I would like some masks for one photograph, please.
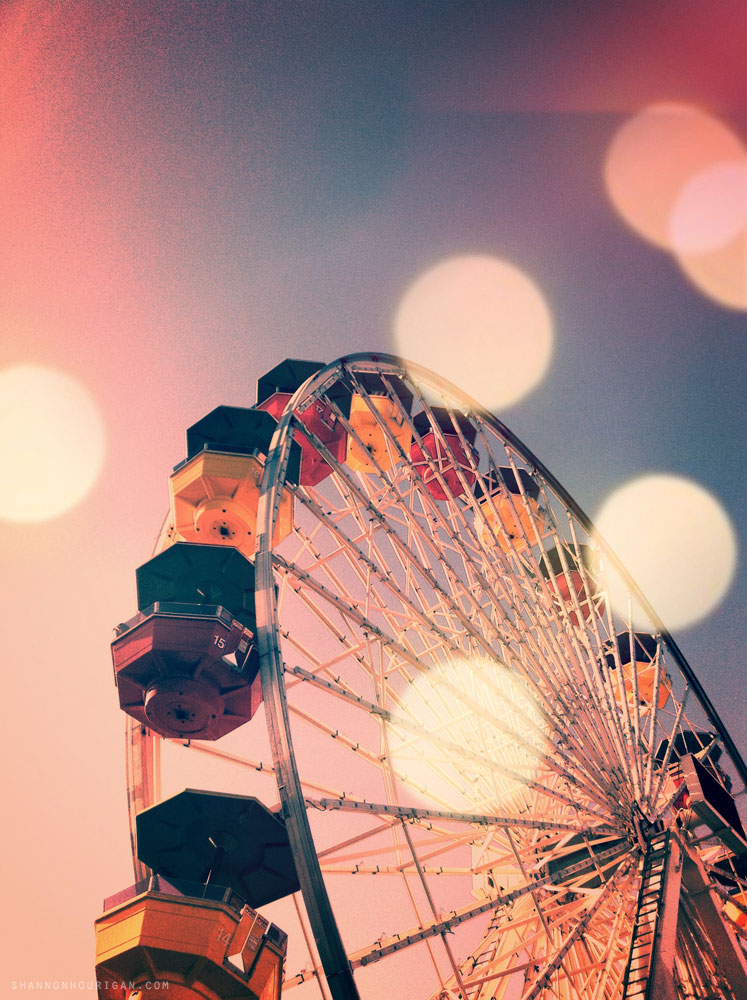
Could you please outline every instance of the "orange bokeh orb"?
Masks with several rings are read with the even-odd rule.
[[[692,106],[681,104],[658,104],[647,108],[625,122],[617,131],[608,150],[604,168],[605,185],[612,203],[620,215],[637,234],[664,249],[672,250],[672,214],[685,186],[697,175],[716,164],[744,160],[745,150],[736,135],[723,122]]]
[[[696,287],[710,298],[728,308],[747,310],[747,155],[740,161],[732,160],[717,163],[695,175],[684,187],[674,207],[671,220],[672,243],[680,266]]]

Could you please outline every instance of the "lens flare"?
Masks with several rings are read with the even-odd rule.
[[[608,497],[595,518],[597,531],[619,557],[667,628],[689,625],[703,618],[716,607],[727,592],[735,571],[737,556],[736,535],[728,516],[715,498],[701,486],[685,478],[652,473],[625,484]],[[608,581],[611,600],[623,611],[628,602],[622,584],[613,576]]]
[[[540,383],[549,366],[553,344],[553,326],[549,309],[537,285],[512,263],[492,257],[475,255],[451,258],[438,263],[416,279],[403,296],[395,316],[394,333],[397,350],[405,358],[445,374],[489,409],[507,407],[517,402]]]
[[[613,138],[606,157],[604,172],[608,194],[616,210],[636,233],[660,247],[669,250],[676,250],[672,243],[672,215],[686,185],[698,175],[720,163],[740,161],[745,158],[745,149],[737,137],[724,123],[692,106],[675,104],[658,104],[645,109],[622,125]]]
[[[731,243],[747,225],[747,157],[741,161],[725,161],[714,164],[694,175],[683,187],[674,205],[670,220],[671,245],[674,251],[683,255],[710,253]]]
[[[671,220],[672,242],[681,268],[699,290],[720,304],[733,309],[747,310],[747,156],[740,161],[728,161],[715,164],[696,175],[685,185],[673,209]]]
[[[413,789],[425,800],[455,810],[492,813],[519,808],[527,793],[525,783],[535,777],[548,750],[548,726],[521,676],[503,665],[486,659],[465,659],[419,674],[402,694],[400,706],[393,712],[389,747],[395,770],[402,781]]]
[[[0,491],[0,519],[25,523],[46,521],[67,511],[83,499],[93,486],[102,467],[105,449],[104,427],[99,408],[86,388],[74,378],[59,371],[35,365],[21,365],[0,371],[0,463],[3,469],[3,485]]]
[[[709,254],[701,255],[683,255],[678,258],[680,266],[685,274],[697,289],[721,306],[742,311],[747,310],[747,226],[733,241],[722,248]]]

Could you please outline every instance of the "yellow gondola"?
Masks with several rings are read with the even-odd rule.
[[[474,493],[480,505],[484,521],[478,517],[477,530],[481,543],[487,548],[497,543],[506,553],[510,548],[520,552],[527,547],[527,538],[530,545],[538,544],[546,526],[544,514],[539,503],[539,487],[526,470],[519,469],[519,480],[511,467],[499,467],[497,476],[492,472],[484,477],[485,484],[484,488],[478,483],[475,488]]]
[[[249,559],[255,554],[259,497],[265,462],[276,422],[269,414],[258,410],[223,406],[217,408],[187,430],[187,460],[176,467],[169,481],[171,504],[167,545],[179,540],[235,546]],[[273,541],[276,545],[291,532],[293,520],[293,497],[288,489],[283,489]],[[301,449],[293,444],[287,481],[297,483]]]
[[[747,913],[732,902],[727,902],[724,908],[724,914],[741,928],[747,928]],[[743,891],[735,894],[732,898],[735,902],[741,904],[741,906],[747,908],[747,891]]]
[[[155,876],[149,883],[132,887],[105,903],[105,912],[96,922],[96,973],[99,1000],[136,1000],[154,995],[157,988],[172,1000],[216,1000],[229,996],[238,1000],[279,1000],[287,938],[282,931],[240,900],[228,889],[216,886],[218,899],[179,894],[168,881]]]
[[[640,705],[649,705],[653,703],[657,672],[656,660],[658,644],[656,636],[646,633],[634,632],[633,655],[631,655],[630,633],[626,631],[618,634],[614,639],[622,668],[625,695],[630,705],[635,696],[635,689],[637,684],[638,698]],[[656,700],[658,709],[663,708],[671,694],[671,680],[664,667],[659,667],[659,685]],[[613,641],[609,641],[604,647],[605,661],[610,670],[616,670],[616,662]],[[617,685],[613,680],[613,688],[618,705],[623,703]]]
[[[252,557],[256,550],[258,502],[265,459],[256,456],[204,450],[177,469],[170,478],[171,508],[171,523],[170,541],[180,540],[236,546],[246,557]],[[287,489],[282,493],[273,541],[276,545],[292,531],[293,498]]]
[[[412,402],[412,393],[399,381],[392,379],[392,388],[397,398],[392,398],[379,377],[358,376],[369,398],[354,392],[351,401],[349,422],[360,442],[352,435],[348,436],[346,462],[350,470],[376,474],[379,468],[385,472],[391,469],[396,459],[397,446],[388,439],[390,434],[405,454],[409,454],[412,437],[410,426],[407,418]]]

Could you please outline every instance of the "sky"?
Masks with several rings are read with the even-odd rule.
[[[552,323],[552,353],[535,386],[495,412],[549,468],[590,516],[623,484],[650,472],[692,480],[714,497],[737,535],[736,570],[720,603],[700,620],[672,631],[740,749],[747,752],[743,657],[745,596],[744,399],[747,316],[747,195],[743,186],[723,218],[737,256],[719,256],[718,233],[705,258],[737,279],[728,302],[691,278],[700,266],[643,236],[610,194],[610,157],[623,127],[650,106],[683,106],[739,149],[747,145],[747,10],[741,0],[554,4],[534,2],[190,2],[6,0],[0,9],[0,377],[19,366],[42,366],[75,381],[94,410],[75,447],[81,469],[55,437],[55,389],[42,389],[2,412],[3,492],[33,482],[37,497],[56,498],[70,481],[83,485],[81,498],[68,509],[24,521],[2,503],[4,768],[3,885],[9,893],[1,992],[26,979],[93,980],[93,923],[104,897],[131,883],[125,792],[123,724],[111,673],[111,628],[136,612],[134,569],[147,559],[168,505],[167,474],[184,456],[184,430],[216,405],[252,406],[257,378],[288,356],[326,361],[361,350],[398,353],[397,318],[403,298],[419,277],[452,258],[499,260],[522,273],[538,288]],[[480,364],[501,373],[507,359],[487,336]],[[694,183],[724,157],[691,167]],[[459,357],[459,330],[439,334]],[[681,220],[704,204],[696,201],[679,202]],[[24,472],[10,456],[25,454]]]

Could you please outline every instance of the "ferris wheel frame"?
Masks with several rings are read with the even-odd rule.
[[[256,561],[258,635],[268,722],[289,834],[296,858],[304,898],[315,933],[323,966],[335,1000],[351,1000],[358,997],[343,944],[330,906],[307,818],[301,782],[294,762],[289,720],[283,687],[283,663],[274,629],[276,605],[271,539],[289,451],[291,417],[302,401],[307,405],[343,368],[372,365],[377,373],[398,377],[404,367],[412,376],[437,384],[452,395],[455,390],[446,381],[417,365],[386,355],[357,354],[345,357],[321,370],[295,392],[279,421],[269,452],[260,495],[258,522],[261,526]],[[673,638],[621,562],[607,545],[606,554],[656,626],[712,725],[719,734],[743,780],[747,785],[747,767],[712,704]],[[593,529],[592,522],[554,476],[504,424],[473,400],[468,400],[470,411],[495,428],[542,477],[561,501],[590,534]]]
[[[280,418],[268,452],[261,481],[257,522],[258,537],[255,567],[257,631],[264,702],[278,788],[305,904],[325,978],[333,1000],[358,1000],[359,995],[349,956],[338,929],[308,819],[306,800],[296,762],[285,690],[285,672],[278,632],[276,577],[272,540],[292,442],[294,413],[322,395],[344,372],[371,373],[391,379],[401,378],[404,372],[415,383],[427,384],[459,402],[471,418],[490,428],[544,483],[564,509],[591,537],[594,525],[549,470],[531,452],[506,426],[445,380],[419,366],[386,354],[359,354],[347,356],[321,369],[293,394]],[[610,548],[595,534],[598,544],[661,637],[671,661],[677,666],[689,689],[721,741],[739,778],[747,787],[747,767],[717,713],[680,650],[640,590]],[[158,741],[146,730],[130,726],[128,762],[131,812],[156,797]],[[623,869],[622,864],[606,884],[611,887]],[[439,933],[436,923],[429,933]]]

